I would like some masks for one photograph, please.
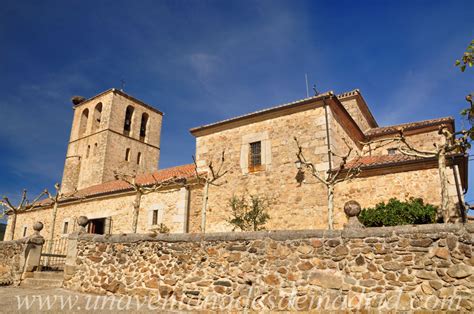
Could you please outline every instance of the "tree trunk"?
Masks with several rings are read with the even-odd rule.
[[[327,190],[328,196],[327,194],[328,200],[328,226],[329,230],[332,230],[333,229],[333,225],[334,205],[334,187],[333,185],[329,185],[327,186]]]
[[[47,248],[47,253],[52,253],[53,241],[54,240],[55,224],[56,221],[58,204],[58,200],[56,198],[56,202],[55,200],[52,213],[51,225],[50,229],[49,242]],[[49,257],[47,257],[46,261],[46,265],[49,265]]]
[[[133,211],[132,227],[132,231],[133,233],[137,233],[137,229],[139,212],[141,201],[142,194],[141,191],[138,191],[137,190],[135,199],[133,203],[134,210]]]
[[[449,223],[449,203],[448,182],[446,172],[446,155],[444,151],[440,151],[438,158],[438,168],[440,180],[441,188],[441,212],[437,215],[443,217],[445,223]]]
[[[56,200],[53,207],[52,215],[49,240],[47,251],[49,253],[51,253],[53,238],[54,240],[55,225],[57,214],[58,203]]]
[[[14,240],[15,229],[16,225],[16,220],[17,216],[16,212],[13,212],[12,218],[11,229],[11,240]]]
[[[206,210],[207,212],[208,197],[209,183],[207,180],[204,187],[203,202],[201,214],[201,232],[204,233],[205,233],[206,227]]]

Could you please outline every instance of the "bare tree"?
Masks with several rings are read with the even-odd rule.
[[[338,168],[334,170],[330,168],[324,172],[318,171],[314,163],[306,159],[304,155],[303,150],[296,137],[294,139],[298,148],[297,159],[299,164],[298,166],[299,172],[296,178],[300,177],[300,182],[303,182],[304,174],[301,169],[304,167],[310,171],[310,174],[320,182],[326,186],[327,191],[328,213],[328,227],[331,231],[334,227],[334,190],[336,185],[342,182],[350,180],[360,174],[360,165],[354,163],[352,167],[347,168],[348,160],[354,150],[343,137],[343,140],[348,149],[347,153],[344,155],[335,154],[332,150],[328,149],[328,153],[335,157],[339,157],[341,161]]]
[[[27,191],[28,190],[24,189],[19,203],[15,207],[7,196],[3,196],[2,200],[0,200],[0,204],[5,208],[5,214],[12,214],[11,229],[11,240],[13,240],[15,232],[17,216],[20,213],[32,208],[34,208],[44,195],[47,195],[48,191],[46,189],[42,192],[30,203],[27,198]]]
[[[223,166],[225,161],[225,150],[222,150],[221,156],[219,160],[220,162],[216,170],[212,161],[206,161],[207,174],[201,176],[198,171],[198,167],[194,156],[192,157],[195,165],[195,171],[196,177],[198,182],[204,182],[204,189],[201,214],[201,232],[205,234],[206,226],[206,219],[208,203],[209,185],[220,186],[227,182],[217,183],[215,182],[228,173],[228,170],[223,170]]]
[[[433,143],[434,149],[430,150],[420,149],[415,147],[406,138],[403,129],[398,130],[398,134],[393,137],[389,137],[362,143],[363,145],[375,150],[391,144],[398,143],[397,149],[402,155],[418,158],[436,158],[438,163],[438,171],[441,187],[441,204],[440,211],[438,214],[438,218],[442,217],[445,223],[449,222],[449,201],[447,167],[447,155],[454,153],[464,153],[469,146],[469,133],[463,130],[463,131],[452,133],[446,125],[441,125],[437,133],[443,137],[441,143]]]
[[[133,203],[132,233],[136,233],[137,231],[138,219],[142,196],[150,193],[157,192],[167,187],[178,185],[184,186],[186,183],[186,179],[182,178],[173,177],[167,180],[161,182],[152,174],[154,182],[150,183],[146,183],[142,184],[137,182],[137,177],[136,172],[130,175],[114,172],[114,175],[117,180],[120,180],[125,182],[132,188],[135,193],[135,199]]]
[[[50,229],[49,242],[47,247],[47,251],[48,253],[52,253],[52,249],[55,230],[55,226],[58,208],[59,203],[61,199],[66,199],[73,196],[77,193],[77,190],[74,191],[68,194],[63,194],[61,191],[61,186],[58,182],[54,186],[55,190],[55,194],[53,196],[49,191],[45,191],[53,207],[52,209],[51,218],[51,224]],[[85,197],[81,197],[79,198],[83,198]]]

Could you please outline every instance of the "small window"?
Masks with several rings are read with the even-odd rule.
[[[152,225],[158,225],[158,218],[159,210],[153,210]]]
[[[87,146],[86,158],[88,158],[90,153],[90,145]]]
[[[262,169],[262,168],[261,147],[261,141],[257,142],[250,143],[249,156],[249,171],[251,172],[258,171]]]
[[[23,237],[26,237],[27,233],[27,226],[23,226]]]
[[[137,164],[140,165],[141,161],[141,152],[139,152],[137,156]]]
[[[94,145],[94,149],[93,154],[96,155],[97,155],[98,151],[97,152],[98,146],[98,145],[96,142]]]
[[[125,157],[125,161],[129,161],[130,159],[130,148],[127,148],[126,150]]]
[[[397,151],[397,149],[395,148],[390,148],[387,150],[389,156],[390,155],[395,155]]]
[[[65,221],[63,227],[63,234],[67,234],[68,232],[68,228],[69,222],[67,221]]]

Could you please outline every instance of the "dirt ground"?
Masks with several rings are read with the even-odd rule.
[[[32,288],[10,287],[0,287],[0,313],[67,313],[159,313],[164,313],[161,309],[145,301],[129,297],[94,295],[79,293],[60,288],[44,288],[36,289]]]

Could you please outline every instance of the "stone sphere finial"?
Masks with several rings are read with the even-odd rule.
[[[351,200],[347,202],[346,202],[344,206],[344,210],[345,214],[349,217],[355,217],[359,215],[361,211],[361,207],[359,203],[357,201]]]
[[[43,223],[38,221],[39,222],[36,222],[33,226],[33,230],[38,233],[42,230],[44,226]]]
[[[82,227],[83,228],[85,228],[89,222],[89,219],[85,216],[80,216],[77,221],[78,225]]]

